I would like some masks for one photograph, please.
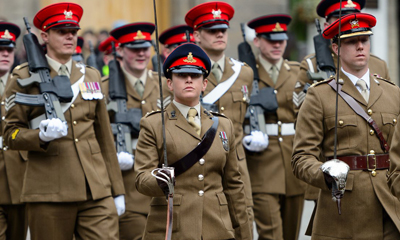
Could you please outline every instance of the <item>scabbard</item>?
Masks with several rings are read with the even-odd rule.
[[[169,193],[167,201],[168,201],[167,219],[166,230],[165,240],[171,240],[172,233],[173,219],[173,194],[170,194]]]

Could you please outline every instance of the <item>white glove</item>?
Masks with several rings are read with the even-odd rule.
[[[117,153],[117,154],[119,165],[121,170],[128,170],[132,169],[134,162],[134,156],[131,154],[127,152],[121,152]]]
[[[260,152],[264,150],[268,147],[269,142],[268,137],[268,135],[260,131],[252,131],[251,134],[244,137],[242,142],[245,148],[250,151],[255,152]]]
[[[68,131],[68,127],[66,123],[67,122],[63,122],[58,118],[54,118],[50,119],[42,120],[39,125],[40,132],[39,133],[39,137],[42,141],[47,142],[51,141],[55,139],[61,138],[67,135]]]
[[[120,195],[116,197],[115,196],[114,201],[115,205],[117,210],[118,216],[122,216],[120,215],[124,214],[125,210],[125,200],[124,195]]]

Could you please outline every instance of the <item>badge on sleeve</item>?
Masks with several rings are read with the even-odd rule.
[[[226,133],[223,131],[221,131],[219,135],[220,138],[222,142],[223,146],[223,148],[226,150],[224,151],[229,151],[229,147],[228,140]]]
[[[96,82],[82,82],[84,83],[80,83],[79,86],[82,98],[86,100],[101,99],[103,98],[103,94],[101,92],[100,83]]]

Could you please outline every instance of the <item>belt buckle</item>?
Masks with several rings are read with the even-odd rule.
[[[377,164],[376,160],[376,156],[373,152],[373,154],[367,154],[367,170],[370,171],[372,176],[375,177],[376,175],[376,168]],[[370,164],[369,166],[369,157],[372,156],[374,161],[374,168],[372,169],[369,168]]]

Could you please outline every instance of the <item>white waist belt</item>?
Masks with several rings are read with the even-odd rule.
[[[294,123],[280,123],[276,124],[266,124],[266,131],[267,135],[271,136],[275,136],[282,135],[282,136],[289,135],[293,135],[295,134]],[[280,133],[279,131],[280,128]]]

